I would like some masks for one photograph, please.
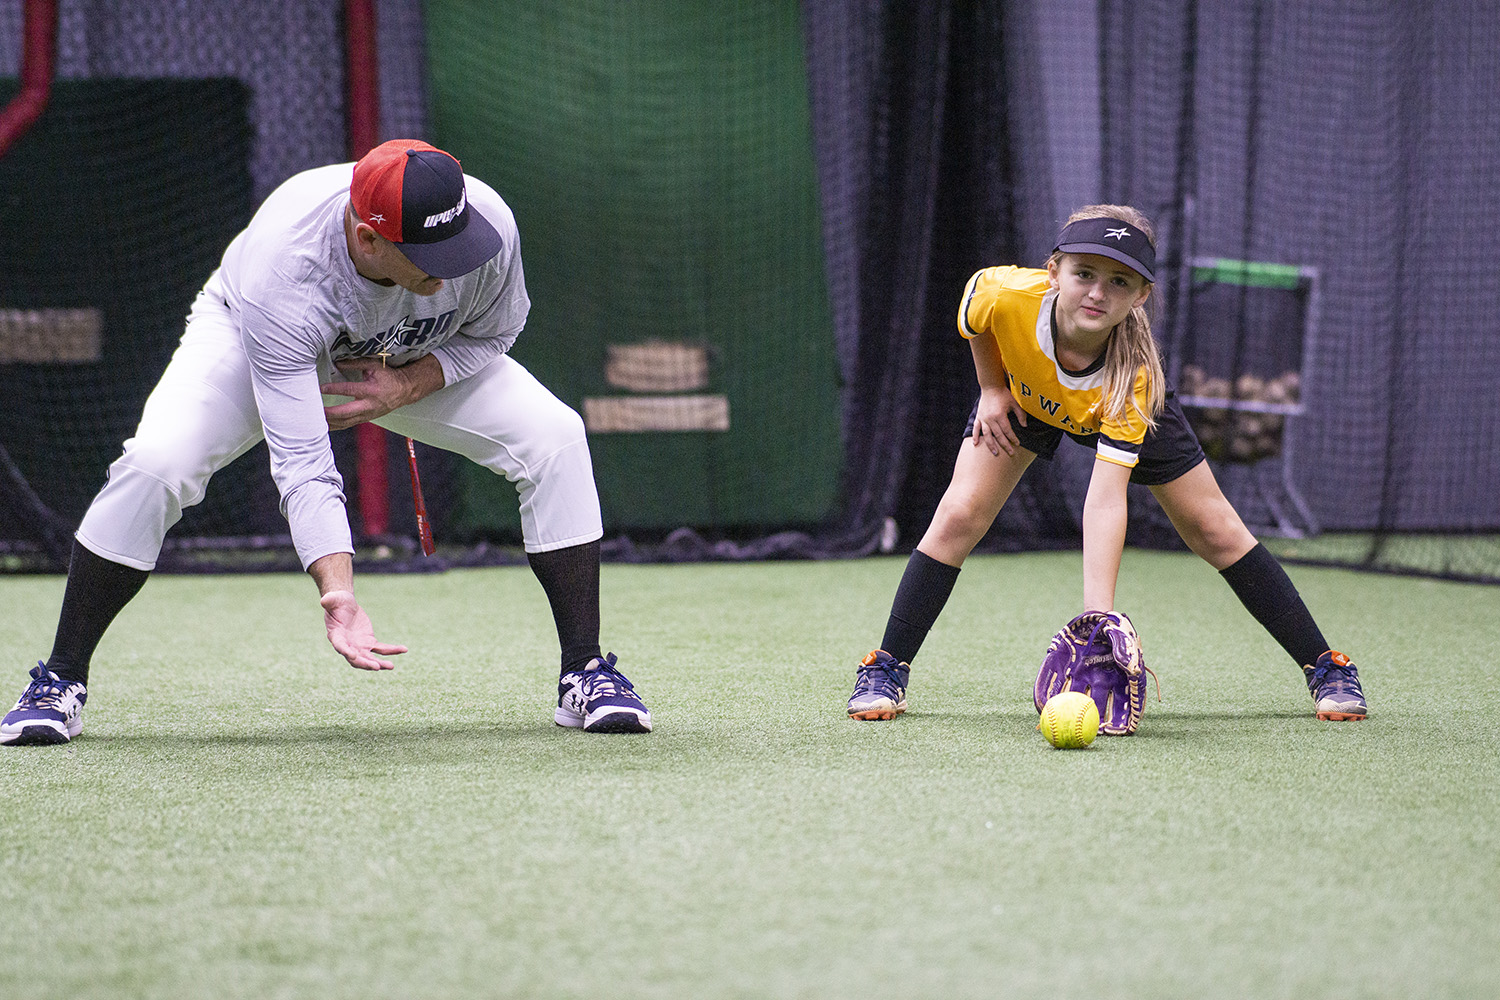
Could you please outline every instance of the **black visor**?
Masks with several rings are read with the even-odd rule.
[[[1154,282],[1155,250],[1145,233],[1133,225],[1115,218],[1091,218],[1076,221],[1065,226],[1053,251],[1081,254],[1098,254],[1120,262],[1138,272],[1149,282]]]

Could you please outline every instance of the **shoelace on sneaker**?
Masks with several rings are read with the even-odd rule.
[[[882,696],[893,697],[900,691],[901,686],[899,676],[892,670],[880,665],[861,666],[858,669],[854,695],[877,693]]]
[[[601,666],[583,672],[590,692],[592,696],[627,695],[634,696],[633,684],[614,666],[617,661],[615,654],[609,653],[601,660]]]
[[[1332,693],[1362,694],[1357,675],[1352,666],[1344,666],[1331,662],[1326,665],[1316,667],[1313,672],[1312,687],[1320,696]]]
[[[61,710],[61,700],[72,682],[57,678],[49,672],[43,663],[38,663],[38,671],[34,672],[34,678],[20,698],[20,703],[25,707]]]

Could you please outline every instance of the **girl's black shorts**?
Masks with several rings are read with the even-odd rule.
[[[1167,391],[1163,412],[1158,416],[1156,429],[1147,432],[1141,449],[1138,463],[1131,472],[1130,482],[1152,486],[1172,482],[1205,460],[1205,455],[1173,391]],[[1030,415],[1026,426],[1019,425],[1012,413],[1009,419],[1022,445],[1044,460],[1051,460],[1062,438],[1066,436],[1092,449],[1097,448],[1097,434],[1073,434]],[[977,400],[965,430],[965,438],[972,437],[978,406]]]

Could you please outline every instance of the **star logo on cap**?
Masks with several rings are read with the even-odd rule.
[[[373,223],[379,223],[383,224],[386,220],[384,214],[372,213],[369,220]]]
[[[1104,238],[1114,238],[1118,240],[1122,240],[1131,234],[1129,228],[1121,228],[1105,230]]]

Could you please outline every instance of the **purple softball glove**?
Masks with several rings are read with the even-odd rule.
[[[1049,645],[1034,685],[1034,702],[1039,712],[1051,696],[1064,691],[1078,691],[1089,695],[1097,703],[1100,719],[1099,733],[1127,736],[1136,730],[1145,707],[1145,666],[1139,638],[1128,617],[1118,612],[1087,612],[1076,617],[1055,635]]]

